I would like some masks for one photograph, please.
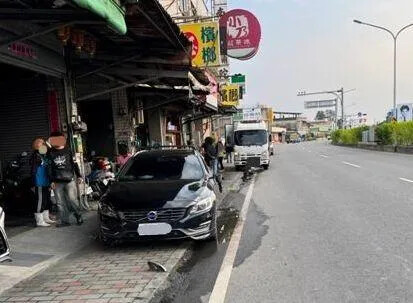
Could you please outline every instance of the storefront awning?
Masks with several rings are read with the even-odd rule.
[[[106,20],[109,26],[119,33],[123,35],[127,33],[127,28],[125,20],[125,13],[123,9],[116,3],[112,0],[71,0],[80,7],[84,8]]]

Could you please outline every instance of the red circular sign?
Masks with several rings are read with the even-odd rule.
[[[261,27],[257,18],[251,12],[241,9],[236,9],[228,12],[220,18],[220,27],[226,27],[227,52],[229,57],[245,60],[252,58],[258,51],[261,38]]]
[[[192,44],[192,59],[194,59],[197,55],[199,51],[199,42],[196,36],[191,32],[185,32],[184,34],[187,38]]]

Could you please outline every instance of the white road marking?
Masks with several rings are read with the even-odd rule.
[[[241,238],[242,233],[246,219],[248,210],[250,204],[255,182],[255,177],[251,183],[245,198],[243,206],[241,210],[239,219],[231,237],[225,256],[213,288],[209,301],[209,303],[223,303],[225,299],[235,259]]]
[[[354,164],[348,162],[342,161],[343,164],[351,166],[356,168],[360,168],[361,166]]]
[[[413,183],[413,180],[408,179],[400,177],[399,179],[402,181],[409,182],[409,183]]]
[[[329,156],[321,154],[319,155],[324,158],[329,158]]]

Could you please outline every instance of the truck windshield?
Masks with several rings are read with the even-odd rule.
[[[263,130],[243,130],[241,131],[237,131],[234,133],[235,145],[242,146],[261,145],[259,146],[266,144],[267,142],[267,131]]]

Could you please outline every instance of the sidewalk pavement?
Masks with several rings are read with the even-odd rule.
[[[149,302],[157,292],[168,286],[168,277],[191,246],[191,241],[184,241],[158,242],[143,244],[127,244],[114,248],[105,248],[99,242],[95,241],[96,223],[96,212],[89,213],[85,225],[62,228],[36,228],[18,235],[10,239],[14,262],[0,265],[0,302],[93,302],[97,303],[112,302]],[[218,201],[222,201],[229,191],[237,191],[241,183],[241,174],[230,167],[224,174],[224,192],[218,195]],[[158,262],[166,266],[167,272],[152,272],[147,265],[148,261]]]

